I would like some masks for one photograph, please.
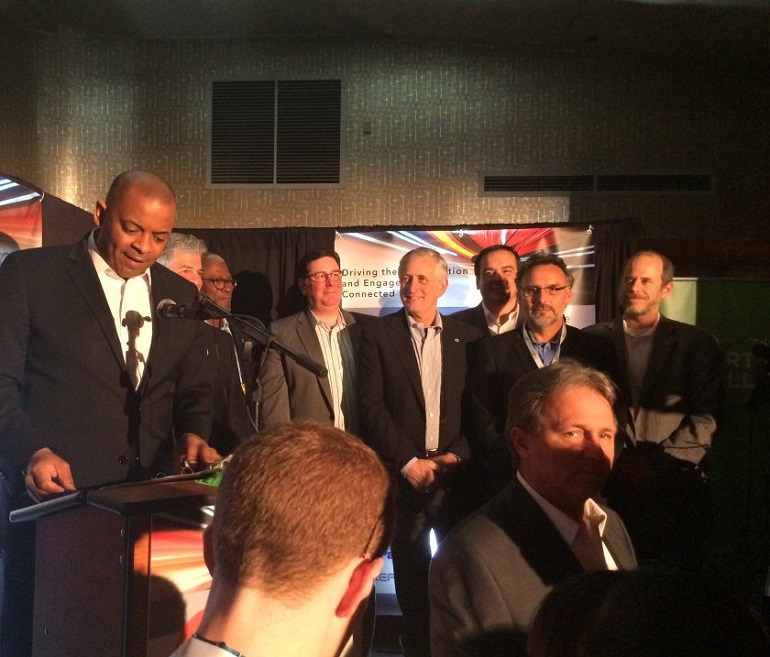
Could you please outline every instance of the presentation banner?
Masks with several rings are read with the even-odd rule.
[[[523,259],[537,250],[552,252],[562,257],[575,277],[572,304],[567,308],[568,323],[580,327],[595,323],[594,274],[594,247],[591,230],[584,227],[539,227],[534,228],[505,228],[474,230],[439,230],[409,231],[405,230],[342,232],[338,234],[335,247],[340,256],[344,275],[343,306],[349,310],[380,316],[394,312],[402,306],[399,291],[398,263],[404,254],[417,247],[428,247],[436,250],[446,259],[449,270],[449,289],[439,301],[439,309],[445,314],[477,305],[481,300],[476,285],[472,258],[484,248],[496,244],[512,245]]]

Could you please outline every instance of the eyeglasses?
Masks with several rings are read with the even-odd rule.
[[[232,278],[222,279],[224,278],[203,278],[202,280],[210,283],[218,290],[224,290],[227,286],[231,286],[234,289],[237,285],[237,281]]]
[[[530,286],[522,288],[523,295],[528,298],[534,297],[536,294],[540,294],[552,297],[555,296],[562,291],[568,288],[570,286],[560,286],[552,285],[543,287],[537,286]]]
[[[305,278],[314,282],[325,282],[330,279],[333,282],[337,282],[342,279],[343,273],[341,270],[333,270],[328,272],[322,271],[306,275]]]

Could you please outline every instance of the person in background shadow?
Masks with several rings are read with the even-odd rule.
[[[173,657],[189,657],[246,655],[253,657],[335,657],[349,640],[351,619],[362,610],[380,570],[393,523],[389,476],[374,452],[355,437],[331,426],[314,423],[288,424],[263,433],[239,446],[225,470],[219,490],[215,518],[204,534],[204,555],[214,580],[198,631],[175,652]]]
[[[502,492],[457,526],[441,543],[430,567],[431,641],[433,657],[509,657],[525,655],[525,639],[532,616],[550,589],[568,576],[585,571],[636,568],[634,549],[619,516],[595,502],[613,464],[616,430],[614,385],[605,374],[566,358],[546,368],[536,370],[521,377],[510,391],[506,434],[518,456],[518,470],[512,482]]]
[[[549,593],[536,613],[527,642],[528,657],[688,657],[767,657],[770,653],[770,639],[757,614],[743,603],[712,582],[689,572],[659,567],[644,567],[634,572],[594,572],[577,575],[559,584]]]
[[[203,273],[202,257],[207,248],[205,243],[193,235],[176,232],[172,232],[169,236],[164,249],[157,262],[195,285],[196,289],[201,291],[203,283],[202,279]]]
[[[725,401],[725,389],[722,356],[715,338],[703,329],[666,318],[660,314],[660,303],[672,293],[674,268],[669,259],[654,251],[641,251],[632,256],[625,265],[620,283],[618,300],[624,315],[611,322],[588,327],[585,332],[610,340],[620,362],[619,385],[628,403],[627,414],[620,421],[625,445],[605,490],[608,504],[623,517],[641,560],[653,560],[683,568],[697,569],[702,561],[702,546],[710,525],[710,499],[706,457],[718,428]]]
[[[482,249],[473,259],[476,284],[482,296],[482,301],[478,306],[456,312],[450,315],[455,319],[468,323],[480,329],[483,334],[498,335],[515,329],[518,323],[519,313],[516,280],[520,259],[514,248],[503,244],[496,244]]]

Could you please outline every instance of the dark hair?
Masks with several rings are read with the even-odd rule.
[[[478,283],[481,273],[482,263],[486,256],[496,251],[506,251],[514,255],[517,263],[517,269],[521,262],[521,258],[514,248],[505,244],[494,244],[483,249],[473,257],[474,271],[475,277]]]
[[[569,287],[574,286],[574,276],[567,267],[563,259],[555,254],[542,251],[537,251],[528,256],[519,266],[516,281],[518,290],[521,291],[523,286],[522,282],[526,274],[532,269],[537,266],[546,265],[553,265],[559,268],[564,273]]]
[[[315,249],[306,253],[298,262],[296,268],[296,280],[304,279],[308,273],[308,268],[310,263],[325,257],[333,258],[337,264],[337,266],[341,268],[341,262],[339,254],[336,251],[327,249]]]

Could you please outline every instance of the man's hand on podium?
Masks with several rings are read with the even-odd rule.
[[[187,468],[192,471],[199,471],[211,466],[221,461],[222,457],[215,448],[210,447],[200,436],[191,433],[183,435],[183,439],[178,446],[180,462],[183,468]]]
[[[42,448],[34,453],[30,458],[25,473],[25,483],[29,495],[38,502],[42,501],[52,495],[76,490],[69,463],[54,453],[48,448]]]

